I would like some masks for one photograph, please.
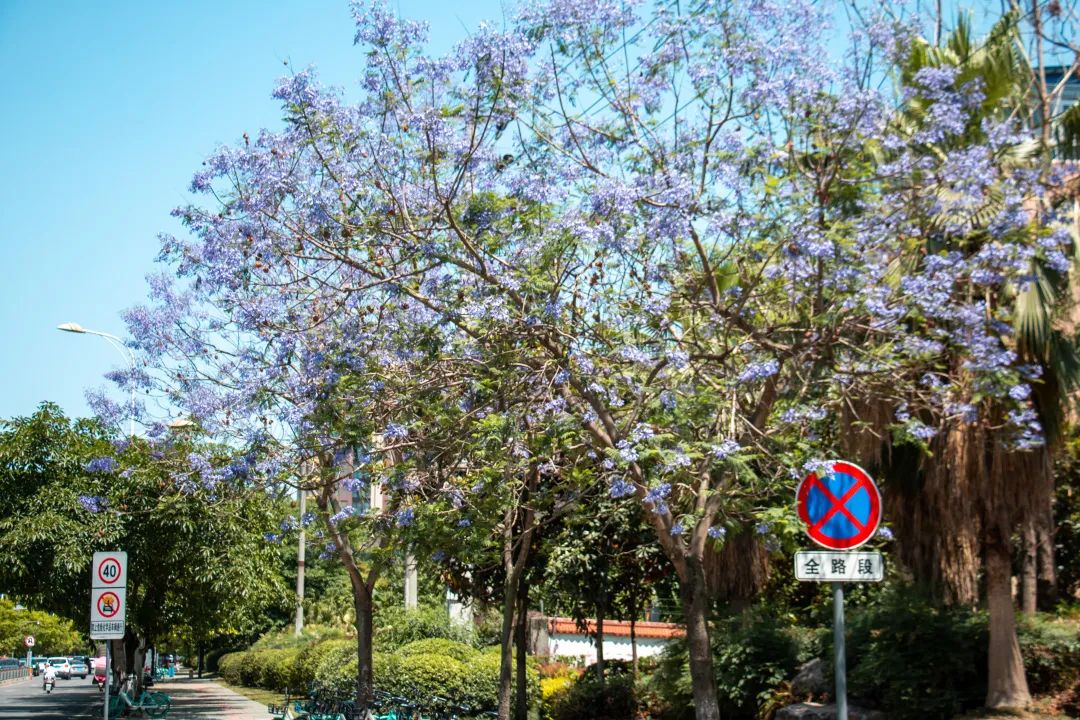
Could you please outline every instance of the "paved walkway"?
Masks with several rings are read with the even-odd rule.
[[[172,710],[169,714],[169,720],[269,720],[270,716],[265,705],[251,700],[207,679],[189,679],[185,676],[155,683],[153,690],[167,693],[172,699]]]

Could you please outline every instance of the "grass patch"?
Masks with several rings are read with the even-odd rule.
[[[280,705],[284,704],[286,697],[282,694],[277,692],[231,684],[226,682],[220,678],[214,678],[212,681],[219,685],[259,703],[265,705]]]

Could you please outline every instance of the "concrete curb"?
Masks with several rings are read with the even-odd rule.
[[[25,675],[27,676],[18,677],[0,681],[0,687],[2,687],[27,681],[31,679],[30,675]]]

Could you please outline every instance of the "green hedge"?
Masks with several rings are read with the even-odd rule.
[[[465,663],[473,662],[481,655],[477,649],[458,641],[442,638],[428,638],[411,642],[402,646],[397,650],[397,654],[403,657],[408,657],[416,655],[444,655]]]
[[[469,626],[450,621],[444,608],[438,607],[424,607],[417,609],[406,609],[399,606],[379,608],[375,618],[374,645],[381,651],[394,650],[404,645],[423,639],[440,638],[452,640],[471,645],[475,644],[475,634]]]
[[[222,655],[218,660],[218,669],[219,673],[224,680],[230,684],[239,685],[243,684],[240,674],[247,652],[233,652]]]

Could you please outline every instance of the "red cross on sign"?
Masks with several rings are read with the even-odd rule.
[[[834,550],[846,550],[858,547],[874,536],[881,519],[881,499],[877,488],[868,474],[860,467],[844,461],[827,462],[828,472],[811,473],[804,478],[797,490],[797,512],[811,538],[821,546]]]

